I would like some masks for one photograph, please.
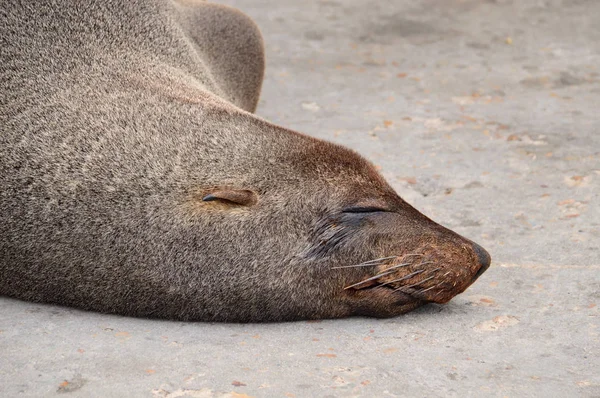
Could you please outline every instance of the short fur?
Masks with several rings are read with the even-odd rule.
[[[255,24],[247,16],[229,7],[193,1],[85,0],[74,2],[43,0],[5,0],[0,7],[1,91],[0,106],[0,294],[38,302],[56,303],[109,313],[188,320],[237,321],[272,321],[340,317],[352,315],[394,316],[430,301],[444,302],[465,289],[489,264],[489,256],[480,247],[427,219],[397,196],[369,162],[350,150],[275,126],[252,114],[258,101],[264,66],[263,40]]]

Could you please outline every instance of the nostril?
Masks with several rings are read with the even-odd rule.
[[[483,274],[489,267],[491,262],[491,257],[487,251],[477,244],[473,243],[473,248],[476,254],[477,254],[478,260],[480,264],[480,268],[474,276],[473,281]]]

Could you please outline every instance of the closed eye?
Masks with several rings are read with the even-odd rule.
[[[344,213],[370,213],[383,212],[387,212],[388,210],[382,208],[376,207],[365,206],[361,207],[360,206],[358,207],[351,207],[345,208],[341,211]]]

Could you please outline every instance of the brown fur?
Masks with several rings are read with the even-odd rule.
[[[0,7],[0,34],[2,38],[0,134],[0,294],[32,301],[54,303],[110,313],[189,320],[240,321],[271,321],[341,317],[353,315],[395,316],[430,301],[445,302],[462,291],[489,265],[489,256],[478,246],[428,219],[398,197],[368,161],[348,149],[275,126],[251,114],[257,104],[264,68],[262,39],[256,25],[246,16],[228,7],[192,1],[88,0],[77,2],[7,0]]]

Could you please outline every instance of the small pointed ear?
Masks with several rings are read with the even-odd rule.
[[[206,202],[219,200],[229,202],[240,205],[245,206],[250,206],[255,205],[258,201],[258,195],[256,192],[248,190],[236,190],[232,189],[230,190],[218,190],[211,193],[203,197],[202,200]]]

